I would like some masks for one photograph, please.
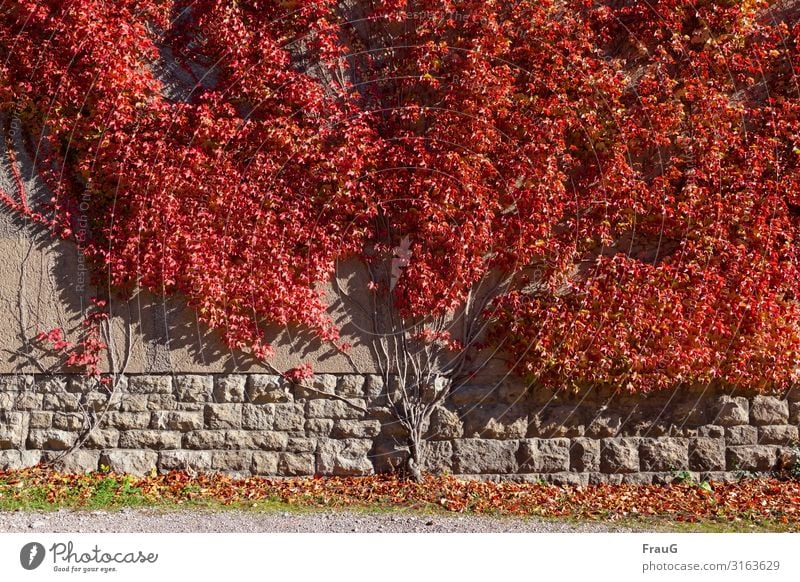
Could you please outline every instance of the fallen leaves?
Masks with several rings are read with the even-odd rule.
[[[732,521],[776,520],[785,524],[800,524],[800,481],[774,478],[745,479],[735,483],[648,485],[619,485],[561,486],[542,484],[463,480],[448,476],[439,477],[427,476],[418,484],[389,475],[358,477],[317,477],[282,479],[254,477],[238,478],[222,475],[191,476],[181,471],[141,478],[111,473],[62,474],[41,468],[0,471],[0,508],[24,507],[34,498],[55,506],[80,507],[200,503],[232,506],[276,501],[304,508],[350,508],[373,506],[384,508],[439,509],[459,513],[492,514],[549,517],[566,517],[613,521],[629,517],[664,517],[684,522],[712,519]]]

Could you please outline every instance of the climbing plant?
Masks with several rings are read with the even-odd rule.
[[[615,384],[636,392],[683,383],[717,381],[763,389],[780,389],[797,380],[800,342],[798,247],[800,229],[798,3],[755,0],[554,1],[414,0],[367,1],[181,0],[13,0],[0,5],[0,102],[7,136],[13,123],[24,128],[21,139],[7,138],[9,187],[0,194],[4,206],[77,243],[93,265],[122,294],[137,287],[185,296],[206,324],[220,331],[228,344],[269,362],[268,324],[304,326],[344,352],[349,348],[331,314],[322,288],[333,279],[338,260],[359,260],[369,274],[363,307],[375,321],[373,350],[388,374],[399,375],[403,417],[419,425],[446,391],[434,378],[470,372],[477,351],[494,345],[516,372],[553,387],[578,382]],[[18,162],[23,153],[32,159],[47,198],[32,200]],[[289,373],[300,380],[313,372],[306,365]]]

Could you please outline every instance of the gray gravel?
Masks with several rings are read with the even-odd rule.
[[[81,511],[61,510],[49,513],[16,511],[12,512],[0,512],[0,532],[52,532],[57,533],[98,532],[151,533],[192,532],[343,532],[430,533],[456,532],[460,533],[586,532],[625,532],[634,530],[603,523],[573,523],[562,521],[514,518],[503,518],[468,516],[432,516],[397,513],[357,513],[344,511],[291,513],[285,512],[212,511],[192,510],[166,512],[152,509],[127,509],[119,511]]]

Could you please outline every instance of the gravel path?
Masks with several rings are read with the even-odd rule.
[[[46,513],[16,511],[12,512],[0,512],[0,532],[29,532],[33,531],[63,533],[94,532],[157,533],[186,532],[362,532],[411,533],[474,532],[479,533],[500,532],[624,532],[633,530],[608,524],[584,523],[515,518],[501,518],[470,516],[433,516],[390,513],[357,513],[344,511],[291,513],[283,512],[208,511],[198,510],[174,511],[168,512],[150,509],[126,509],[117,512],[60,510],[56,512]]]

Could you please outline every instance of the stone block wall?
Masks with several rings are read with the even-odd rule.
[[[405,433],[392,412],[382,378],[374,375],[317,375],[301,387],[271,374],[193,375],[130,375],[113,391],[76,376],[0,375],[0,468],[29,466],[59,458],[59,467],[70,472],[105,468],[137,474],[181,470],[274,476],[335,475],[351,476],[390,471],[404,462]],[[800,390],[777,396],[727,393],[718,389],[667,391],[644,396],[617,395],[592,389],[578,394],[555,393],[506,380],[458,387],[432,417],[425,446],[428,471],[483,478],[579,484],[607,482],[659,483],[687,477],[699,480],[728,480],[751,474],[791,468],[797,461],[800,420]],[[81,448],[63,456],[78,440]]]

